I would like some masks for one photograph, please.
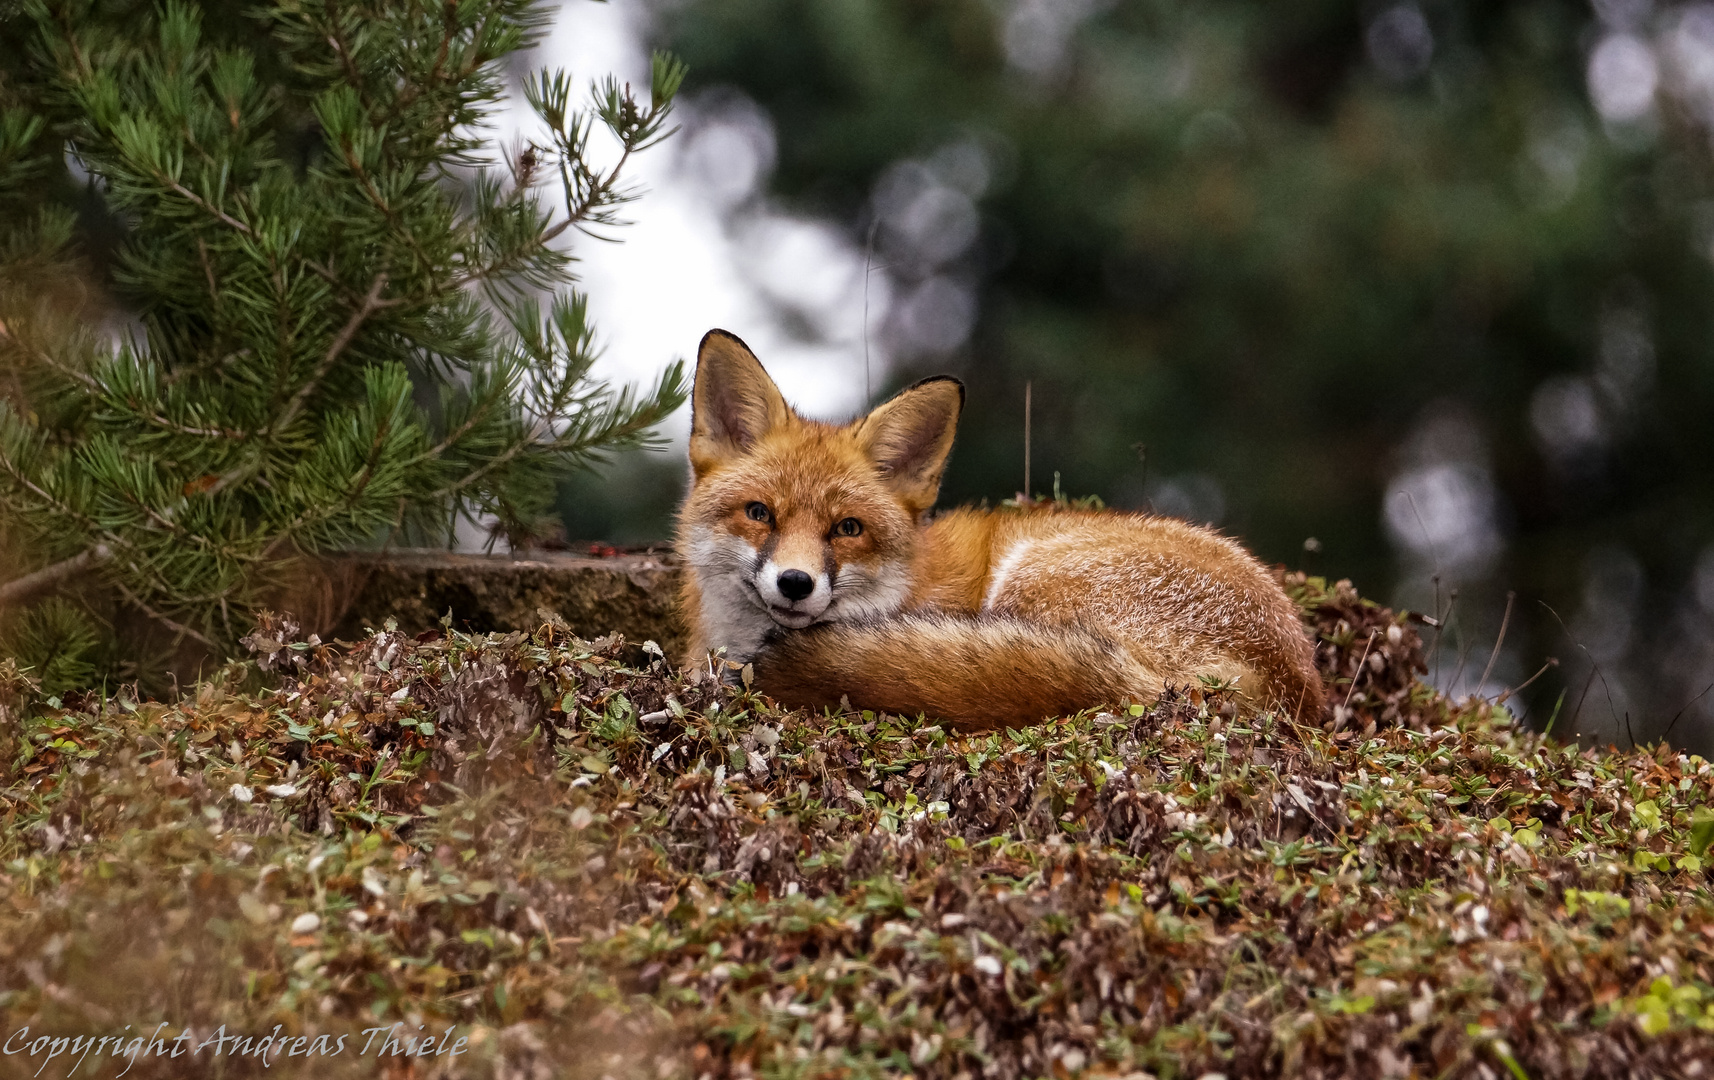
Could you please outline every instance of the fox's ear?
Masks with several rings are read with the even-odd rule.
[[[750,451],[766,434],[792,417],[791,411],[777,387],[748,347],[738,337],[719,329],[709,331],[700,343],[692,400],[692,428],[689,448],[692,467],[698,476],[717,465]]]
[[[893,489],[914,513],[924,512],[934,503],[953,441],[964,398],[963,384],[955,378],[940,376],[920,381],[875,409],[857,424],[856,437]]]

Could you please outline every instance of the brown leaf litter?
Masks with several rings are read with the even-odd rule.
[[[1352,591],[1299,576],[1288,581],[1319,638],[1317,657],[1339,710],[1320,728],[1238,717],[1226,695],[1197,688],[1146,709],[1091,713],[1025,730],[968,736],[908,717],[790,713],[705,670],[683,673],[615,638],[581,642],[550,617],[535,635],[376,634],[352,647],[300,641],[284,621],[258,628],[255,665],[231,667],[174,703],[115,696],[40,700],[17,672],[1,671],[0,1033],[183,1037],[193,1055],[95,1053],[77,1075],[554,1076],[1033,1076],[1708,1076],[1714,1056],[1714,911],[1706,880],[1714,770],[1669,748],[1584,750],[1519,730],[1502,707],[1448,700],[1425,687],[1417,626]],[[44,1057],[0,1054],[0,1071],[34,1072]]]

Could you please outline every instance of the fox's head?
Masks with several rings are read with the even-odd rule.
[[[694,385],[690,459],[693,483],[680,514],[680,553],[693,570],[710,647],[727,646],[730,654],[751,651],[774,626],[797,630],[816,623],[895,612],[907,598],[918,523],[936,498],[963,401],[963,385],[948,376],[921,381],[852,423],[837,425],[799,418],[750,350],[736,336],[714,329],[701,342]]]

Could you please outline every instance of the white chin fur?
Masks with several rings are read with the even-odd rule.
[[[778,587],[778,579],[783,570],[770,558],[757,570],[754,582],[756,592],[766,604],[768,613],[775,623],[788,628],[799,629],[809,626],[825,614],[833,598],[832,585],[825,573],[813,574],[814,586],[809,595],[795,601],[785,596]]]

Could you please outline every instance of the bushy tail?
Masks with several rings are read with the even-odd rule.
[[[923,714],[965,729],[1026,725],[1100,705],[1156,698],[1165,684],[1163,675],[1138,662],[1120,641],[1091,629],[1050,627],[1001,618],[964,618],[946,615],[907,615],[866,623],[833,623],[783,635],[766,646],[754,661],[756,688],[791,707],[837,707],[843,695],[855,706],[909,716]]]

